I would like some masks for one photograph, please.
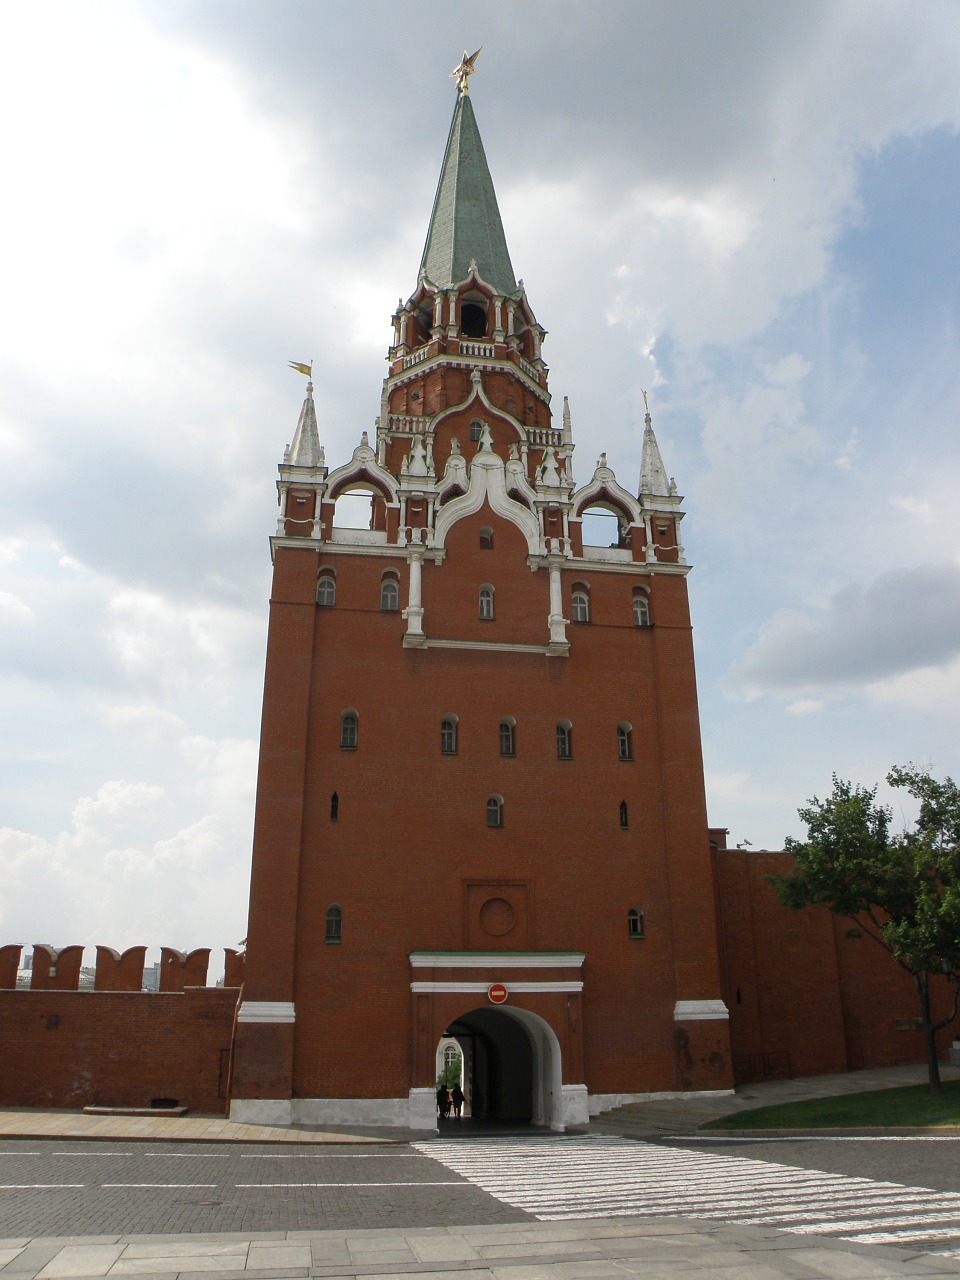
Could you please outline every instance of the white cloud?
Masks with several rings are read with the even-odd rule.
[[[79,837],[85,840],[109,840],[118,832],[153,821],[162,810],[165,798],[164,787],[137,782],[133,783],[122,780],[112,780],[103,784],[94,796],[79,799],[73,810],[73,823]]]
[[[183,721],[171,712],[154,704],[144,703],[136,705],[105,706],[101,708],[101,714],[105,722],[113,728],[132,733],[138,736],[154,739],[170,739],[181,734],[184,728]]]
[[[803,698],[796,700],[785,707],[786,713],[796,716],[803,716],[814,715],[822,711],[827,704],[823,699]]]
[[[960,567],[951,563],[888,572],[866,585],[852,584],[835,593],[823,609],[813,612],[797,609],[779,609],[761,631],[760,636],[731,675],[731,685],[750,697],[804,691],[822,691],[841,687],[862,690],[882,677],[893,677],[924,668],[948,666],[960,652]]]
[[[934,506],[927,500],[907,495],[891,497],[890,501],[893,506],[926,525],[933,525],[936,521],[936,512]]]
[[[546,328],[555,402],[570,393],[582,480],[601,449],[628,486],[637,475],[645,387],[667,466],[687,495],[693,597],[714,602],[697,650],[707,744],[724,763],[711,796],[753,841],[783,829],[832,750],[869,771],[910,716],[919,740],[956,704],[949,559],[960,552],[957,338],[947,286],[938,341],[923,340],[899,300],[878,306],[849,237],[871,233],[863,164],[885,171],[887,143],[960,128],[955,69],[960,13],[952,0],[811,0],[802,6],[692,0],[680,6],[610,0],[603,17],[567,0],[411,14],[381,0],[363,6],[233,3],[226,23],[217,5],[52,1],[0,11],[0,106],[11,121],[0,148],[7,189],[0,330],[0,612],[0,673],[8,714],[0,795],[10,826],[0,843],[18,878],[0,907],[2,929],[109,941],[231,942],[242,936],[277,462],[296,421],[302,389],[285,361],[315,357],[318,413],[330,465],[343,461],[377,413],[391,308],[413,289],[450,111],[451,48],[486,46],[473,94],[516,267]],[[720,669],[733,661],[735,690],[755,694],[731,739]],[[911,372],[908,386],[892,381],[878,336],[887,327]],[[635,47],[643,48],[641,77],[609,73]],[[906,221],[889,252],[902,260],[917,244]],[[921,183],[903,219],[931,205]],[[536,134],[517,126],[535,100]],[[955,240],[951,218],[932,242]],[[931,580],[913,566],[942,561]]]

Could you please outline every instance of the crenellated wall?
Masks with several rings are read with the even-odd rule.
[[[170,948],[162,948],[160,992],[141,991],[146,947],[134,946],[121,953],[98,945],[94,990],[78,990],[83,947],[35,944],[30,988],[15,987],[22,946],[0,947],[0,1105],[75,1109],[88,1105],[149,1107],[159,1099],[185,1106],[194,1111],[220,1113],[225,1110],[235,1012],[243,979],[243,953],[227,949],[225,987],[205,987],[210,953],[205,947],[186,954]]]

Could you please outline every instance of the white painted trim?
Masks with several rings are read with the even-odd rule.
[[[562,952],[539,953],[527,952],[508,953],[471,951],[462,953],[452,952],[412,952],[409,957],[412,968],[484,968],[493,967],[497,969],[520,968],[580,968],[585,960],[585,953],[575,952],[566,953]]]
[[[487,993],[490,982],[458,982],[454,981],[422,982],[415,981],[410,983],[412,993]],[[583,988],[583,981],[531,982],[511,982],[506,985],[509,993],[568,993],[581,992]]]
[[[723,1001],[718,999],[678,1000],[675,1005],[674,1016],[674,1021],[709,1020],[729,1019],[729,1013]]]
[[[549,646],[514,643],[507,643],[449,640],[440,640],[427,638],[426,643],[417,647],[445,649],[474,650],[496,652],[528,653],[540,655],[546,655],[549,651]]]
[[[238,1012],[238,1023],[295,1023],[295,1008],[293,1002],[271,1001],[256,1002],[252,1001],[243,1001]]]
[[[672,1091],[635,1093],[590,1094],[588,1098],[588,1109],[591,1116],[597,1115],[603,1111],[609,1110],[622,1106],[642,1102],[725,1097],[735,1095],[735,1089],[718,1089],[686,1092]]]

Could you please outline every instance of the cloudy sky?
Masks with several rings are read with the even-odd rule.
[[[344,460],[377,414],[392,308],[413,290],[455,92],[448,74],[464,48],[484,47],[472,90],[515,267],[544,326],[554,397],[570,396],[581,484],[603,449],[625,485],[637,486],[645,387],[667,467],[684,494],[711,822],[758,847],[779,847],[805,798],[829,790],[831,772],[869,784],[908,759],[956,776],[960,683],[960,235],[960,10],[954,0],[727,0],[490,0],[485,5],[401,6],[376,0],[37,1],[0,7],[0,162],[4,179],[0,249],[0,942],[233,946],[244,936],[276,467],[297,419],[304,384],[285,362],[314,359],[321,434],[331,465]]]

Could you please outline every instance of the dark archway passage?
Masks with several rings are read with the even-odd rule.
[[[559,1046],[552,1030],[542,1019],[524,1010],[480,1007],[460,1016],[446,1028],[445,1034],[458,1040],[464,1060],[464,1084],[470,1128],[531,1125],[562,1129],[562,1099]]]

